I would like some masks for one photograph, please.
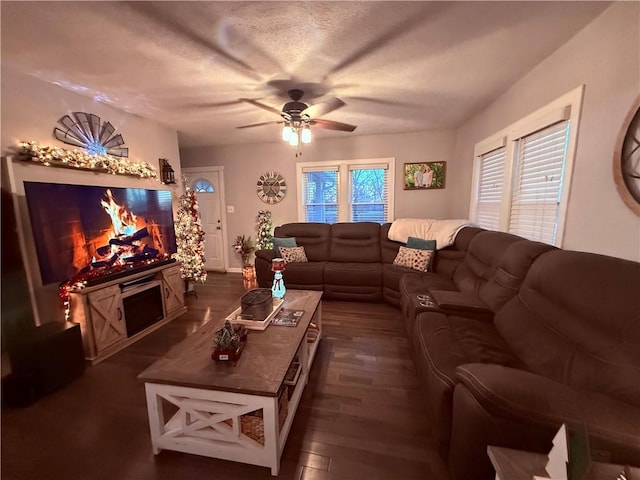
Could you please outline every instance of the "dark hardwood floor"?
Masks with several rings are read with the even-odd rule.
[[[414,365],[410,357],[399,310],[384,303],[373,304],[324,300],[323,305],[323,337],[282,457],[279,478],[284,480],[391,479],[448,480],[446,468],[435,449]],[[88,368],[82,377],[28,407],[2,410],[1,479],[6,480],[88,480],[271,479],[270,469],[192,455],[166,451],[155,457],[151,450],[143,384],[135,378],[142,370],[205,322],[222,314],[245,291],[239,274],[212,274],[205,284],[196,286],[197,296],[186,297],[189,312],[98,365]]]

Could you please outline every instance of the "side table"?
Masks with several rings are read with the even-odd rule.
[[[534,475],[544,478],[548,477],[545,468],[548,459],[547,455],[501,447],[488,446],[487,451],[496,472],[496,480],[531,480]],[[585,480],[618,480],[621,473],[625,473],[627,480],[640,480],[640,468],[596,462],[592,462]]]

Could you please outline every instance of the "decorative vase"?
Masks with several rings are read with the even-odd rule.
[[[245,266],[250,266],[250,254],[242,254],[242,265]]]

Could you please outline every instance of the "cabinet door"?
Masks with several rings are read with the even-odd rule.
[[[176,310],[182,308],[184,305],[184,294],[183,287],[184,283],[181,275],[180,266],[178,265],[162,270],[162,276],[165,307],[167,317]]]
[[[90,320],[93,328],[94,336],[94,341],[97,352],[122,340],[127,338],[122,297],[120,287],[117,284],[88,294],[88,304],[90,311]]]

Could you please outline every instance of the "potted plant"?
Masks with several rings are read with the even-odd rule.
[[[234,361],[239,359],[246,342],[246,330],[241,326],[233,326],[229,320],[226,320],[223,327],[218,331],[214,343],[214,350],[211,357],[216,361]]]
[[[242,266],[249,266],[249,260],[251,253],[256,249],[252,241],[251,236],[246,237],[243,235],[238,235],[235,240],[233,247],[235,252],[240,254],[242,258]]]

